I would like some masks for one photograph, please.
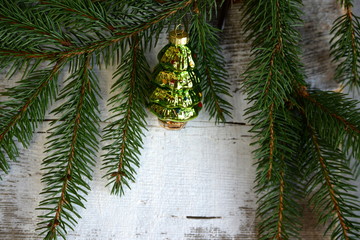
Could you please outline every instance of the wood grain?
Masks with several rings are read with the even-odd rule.
[[[228,119],[228,124],[217,126],[208,121],[208,115],[203,111],[196,120],[190,122],[184,130],[176,132],[167,131],[159,127],[156,118],[149,114],[148,121],[149,130],[146,134],[141,160],[141,167],[138,171],[137,180],[121,199],[110,195],[110,190],[105,188],[106,180],[101,177],[105,174],[101,169],[101,160],[99,156],[94,175],[94,180],[90,183],[92,190],[87,198],[86,209],[81,209],[80,213],[83,217],[74,231],[69,232],[68,240],[131,240],[136,239],[147,240],[178,240],[182,239],[193,240],[256,240],[255,221],[256,197],[252,190],[255,174],[254,161],[251,155],[251,136],[248,132],[249,128],[243,114],[247,105],[244,94],[238,89],[242,74],[250,60],[250,44],[246,43],[241,28],[241,16],[242,2],[232,6],[227,19],[222,40],[223,53],[226,58],[233,98],[229,99],[234,104],[233,119]],[[0,240],[40,239],[35,231],[38,216],[41,212],[35,210],[41,198],[39,193],[43,187],[40,170],[49,121],[45,121],[38,129],[29,149],[21,149],[21,155],[17,162],[12,162],[10,173],[0,183]],[[304,53],[303,58],[309,83],[314,87],[325,89],[333,89],[338,86],[332,80],[334,66],[329,59],[329,30],[334,19],[338,16],[340,11],[335,0],[304,0],[304,26],[300,28],[303,38],[302,45]],[[305,209],[304,228],[301,234],[305,240],[314,240],[329,239],[322,236],[320,229],[314,227],[316,221],[310,210]],[[98,70],[103,96],[101,101],[102,119],[106,119],[108,115],[106,101],[112,81],[111,76],[114,69]],[[152,63],[156,64],[156,55],[166,41],[165,35],[159,45],[148,56]],[[2,78],[0,80],[0,91],[6,87],[13,86],[15,81]],[[47,119],[54,119],[52,115],[48,114]]]

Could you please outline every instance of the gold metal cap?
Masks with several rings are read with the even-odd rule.
[[[168,121],[164,121],[159,119],[160,126],[168,130],[180,130],[185,127],[185,126],[187,122],[178,122]]]
[[[173,30],[175,31],[171,31],[169,35],[169,40],[172,44],[177,45],[184,45],[188,43],[189,39],[188,34],[183,30]]]

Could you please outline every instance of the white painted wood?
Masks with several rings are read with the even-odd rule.
[[[131,240],[135,239],[146,240],[178,240],[182,239],[197,240],[256,240],[255,221],[256,197],[252,190],[255,174],[254,161],[251,155],[249,128],[243,115],[244,110],[247,106],[244,96],[238,88],[240,77],[250,59],[250,47],[240,30],[241,14],[241,3],[233,6],[225,27],[222,43],[232,86],[233,97],[231,101],[234,106],[232,124],[217,126],[208,121],[208,115],[204,112],[195,120],[190,122],[184,130],[175,132],[160,128],[155,117],[149,114],[148,120],[149,129],[144,140],[144,148],[141,159],[141,167],[138,171],[137,180],[122,198],[111,196],[109,189],[105,188],[106,180],[102,179],[101,160],[99,156],[94,175],[94,180],[90,183],[92,190],[88,195],[87,209],[79,210],[83,217],[74,231],[69,232],[68,240]],[[48,124],[46,121],[38,130],[29,149],[21,149],[21,155],[17,163],[11,163],[11,171],[0,183],[0,240],[40,239],[35,231],[39,211],[34,211],[41,199],[39,193],[44,186],[40,181],[42,172],[40,170]],[[300,29],[304,37],[304,61],[311,86],[327,89],[337,88],[331,80],[333,66],[328,59],[328,33],[332,22],[339,12],[334,0],[304,0],[305,26]],[[112,83],[111,76],[113,69],[98,71],[104,98],[101,103],[103,120],[108,116],[105,100],[109,97],[108,91]],[[309,212],[305,213],[303,236],[305,240],[324,240],[319,229],[314,228],[314,219]],[[13,85],[15,81],[2,79],[0,81],[0,90]],[[149,56],[155,62],[155,55],[163,45],[159,45]],[[55,117],[49,114],[47,118]]]

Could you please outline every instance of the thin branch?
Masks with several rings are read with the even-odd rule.
[[[65,171],[66,175],[64,179],[63,185],[61,189],[61,193],[58,204],[56,209],[56,213],[50,230],[55,233],[56,232],[56,228],[60,222],[60,218],[63,207],[63,205],[67,202],[65,198],[68,186],[68,183],[71,179],[72,170],[73,166],[73,162],[77,143],[78,131],[81,120],[82,115],[81,114],[85,97],[86,90],[89,86],[90,82],[88,80],[87,72],[89,65],[90,58],[89,55],[86,59],[82,74],[83,76],[82,83],[80,91],[80,97],[77,105],[76,110],[75,118],[70,147],[70,152],[68,156],[67,163],[68,163]]]
[[[223,66],[224,62],[218,48],[219,46],[217,33],[216,29],[207,23],[205,18],[207,14],[204,9],[201,13],[199,7],[195,1],[194,6],[194,13],[193,22],[189,33],[193,35],[192,39],[197,39],[190,41],[192,49],[198,54],[199,58],[194,58],[197,62],[199,72],[201,80],[201,86],[204,93],[204,105],[206,106],[206,110],[210,112],[210,118],[215,117],[216,122],[225,122],[225,115],[231,117],[231,113],[229,111],[232,107],[230,103],[223,99],[219,94],[230,96],[229,92],[229,83],[225,81],[227,74]]]
[[[353,14],[352,9],[353,6],[352,1],[339,1],[341,6],[345,8],[345,14],[335,20],[334,25],[330,33],[334,35],[330,42],[331,44],[331,54],[334,61],[339,62],[339,64],[336,69],[335,77],[339,82],[343,83],[342,90],[345,86],[349,86],[351,90],[354,87],[358,87],[360,83],[359,74],[359,54],[360,54],[358,34],[357,28],[359,23],[357,17]]]
[[[56,54],[52,53],[36,52],[32,51],[28,51],[16,50],[6,49],[0,48],[0,55],[5,56],[17,57],[21,57],[29,59],[39,59],[50,60],[56,58]]]
[[[196,0],[188,0],[176,8],[175,8],[168,11],[163,14],[161,14],[151,21],[143,23],[135,27],[131,27],[122,30],[124,31],[118,35],[113,36],[108,39],[96,41],[85,46],[79,47],[74,47],[71,49],[64,51],[60,51],[47,53],[33,52],[12,50],[4,49],[0,48],[0,55],[16,56],[20,57],[31,58],[52,59],[61,58],[70,58],[78,55],[89,54],[93,53],[95,51],[100,50],[113,44],[114,43],[121,41],[127,38],[131,38],[139,33],[148,29],[152,26],[169,17],[175,14],[179,11],[185,8],[194,2]]]
[[[9,24],[18,26],[19,28],[31,30],[40,34],[45,35],[49,37],[58,42],[64,46],[71,46],[72,44],[69,40],[63,39],[53,36],[53,35],[51,32],[47,31],[44,29],[37,28],[35,24],[26,24],[26,22],[25,21],[21,23],[12,19],[11,18],[0,15],[0,20],[3,20],[4,22]]]
[[[87,14],[80,11],[76,9],[69,8],[69,7],[58,2],[57,1],[58,6],[59,6],[64,10],[73,13],[91,20],[97,21],[101,21],[102,20],[94,16],[90,15]],[[116,30],[116,28],[109,23],[106,23],[102,22],[104,23],[106,28],[112,32]],[[45,5],[49,4],[53,4],[55,3],[50,3],[46,1],[41,1],[41,4]],[[91,2],[95,2],[97,1],[93,1]]]
[[[270,148],[269,157],[269,169],[267,175],[268,180],[270,180],[272,175],[273,162],[275,145],[275,141],[274,124],[274,115],[273,117],[274,111],[274,103],[272,103],[270,107],[269,118],[269,123],[270,137],[269,150]]]
[[[272,102],[270,106],[269,117],[269,129],[270,133],[269,154],[269,169],[267,174],[267,178],[271,180],[272,173],[273,161],[275,146],[274,120],[274,102]],[[276,54],[278,54],[282,49],[282,38],[281,33],[282,31],[280,26],[276,26],[278,29],[278,36],[276,45],[275,45],[271,55],[270,62],[270,67],[266,84],[265,95],[267,95],[271,84],[272,82],[275,58]],[[280,11],[279,1],[276,2],[277,13],[276,11],[276,16],[278,20],[277,22],[279,25],[280,21],[281,20],[279,20],[281,16]]]
[[[285,186],[284,177],[284,171],[281,171],[280,174],[281,180],[280,178],[279,195],[279,206],[278,215],[277,230],[276,237],[274,237],[278,240],[283,240],[282,233],[283,235],[283,224],[284,206],[284,190]]]
[[[19,110],[17,114],[13,116],[12,120],[8,123],[8,125],[4,128],[0,134],[0,142],[4,139],[6,135],[11,129],[22,117],[32,103],[41,93],[44,88],[45,88],[58,72],[60,68],[64,61],[63,57],[56,62],[56,63],[51,71],[49,76],[46,81],[44,81],[28,99],[24,104]]]
[[[346,14],[349,20],[351,30],[351,45],[353,57],[352,58],[352,73],[354,77],[355,78],[359,76],[358,73],[358,58],[357,54],[359,51],[359,49],[357,49],[356,42],[356,36],[355,29],[353,21],[353,14],[351,10],[351,8],[348,4],[348,6],[346,6]],[[359,80],[358,78],[357,80]]]
[[[317,155],[318,159],[326,185],[328,189],[332,204],[333,204],[333,208],[336,213],[337,217],[339,220],[345,240],[349,240],[348,233],[349,228],[346,224],[339,205],[332,181],[330,176],[328,166],[327,168],[326,162],[321,153],[320,145],[318,141],[318,139],[312,126],[308,126],[308,129],[311,135],[311,138],[316,150]]]
[[[307,99],[313,103],[317,106],[323,111],[329,113],[329,115],[330,115],[336,119],[344,125],[346,131],[349,131],[349,129],[359,134],[360,134],[360,129],[350,123],[344,118],[341,116],[334,113],[324,105],[322,104],[312,97],[310,95],[305,86],[298,89],[298,91],[299,95],[304,98]]]
[[[135,92],[134,92],[136,81],[137,75],[136,77],[137,62],[137,53],[139,50],[139,39],[136,35],[133,37],[134,43],[132,47],[133,48],[132,55],[132,69],[130,83],[130,87],[131,91],[129,92],[127,104],[128,108],[125,117],[124,115],[125,121],[124,126],[122,134],[122,139],[121,152],[120,150],[118,169],[116,173],[113,175],[116,175],[116,183],[120,185],[121,179],[121,178],[125,173],[123,170],[123,163],[125,155],[126,143],[127,143],[128,133],[129,123],[132,116],[132,111],[131,111],[133,104],[133,100]]]

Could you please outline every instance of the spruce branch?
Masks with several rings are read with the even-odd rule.
[[[196,60],[196,67],[200,80],[200,85],[204,95],[204,100],[205,109],[210,113],[210,118],[215,118],[216,123],[225,122],[225,116],[231,117],[231,112],[232,106],[228,101],[223,98],[226,96],[230,96],[229,89],[230,83],[225,80],[228,76],[225,67],[225,61],[223,56],[221,55],[219,41],[219,30],[209,24],[206,20],[207,16],[206,9],[206,4],[205,7],[199,10],[198,6],[191,20],[190,32],[191,39],[190,46],[196,55],[195,62]],[[205,1],[200,1],[200,4]]]
[[[106,30],[112,33],[115,29],[114,25],[118,25],[121,20],[114,17],[110,13],[109,9],[105,8],[102,3],[86,0],[88,1],[70,0],[72,1],[66,0],[57,1],[51,0],[46,1],[41,1],[41,5],[45,5],[43,9],[51,9],[58,18],[68,26],[76,27],[77,29],[81,28],[82,31],[88,31],[92,29],[97,29]],[[64,15],[64,12],[67,12],[73,16],[70,18]],[[122,2],[123,7],[127,4],[123,2],[125,2],[126,1]],[[104,34],[102,31],[98,33]]]
[[[27,10],[27,11],[24,10],[17,5],[4,1],[0,10],[0,23],[3,26],[2,31],[2,35],[4,32],[11,33],[16,33],[18,37],[19,41],[24,40],[21,36],[26,34],[29,41],[29,36],[33,42],[26,42],[24,45],[29,48],[29,44],[40,44],[56,45],[60,44],[64,46],[68,46],[72,45],[67,36],[63,34],[59,25],[55,25],[53,19],[49,19],[46,15],[36,12]]]
[[[85,54],[91,54],[102,50],[110,46],[115,43],[122,41],[138,34],[141,32],[151,29],[155,25],[175,15],[179,12],[187,8],[192,4],[194,0],[186,0],[175,3],[170,3],[167,5],[165,5],[158,11],[138,20],[137,24],[133,26],[129,26],[123,27],[119,33],[113,36],[110,36],[104,39],[93,39],[88,43],[86,43],[81,46],[72,46],[66,49],[61,51],[57,50],[42,52],[37,50],[26,50],[26,51],[14,49],[0,48],[0,55],[7,56],[15,57],[32,58],[48,59],[61,58],[70,58]],[[49,8],[51,5],[49,2]]]
[[[43,118],[48,107],[55,98],[57,91],[57,80],[59,71],[61,70],[64,64],[64,60],[60,59],[50,68],[40,70],[36,70],[32,72],[25,78],[19,82],[17,86],[10,89],[1,95],[11,98],[0,104],[1,111],[0,118],[0,169],[6,173],[9,168],[6,158],[13,160],[15,160],[18,154],[18,147],[16,144],[16,140],[20,142],[25,147],[27,147],[31,139],[33,134],[39,123]]]
[[[95,74],[90,68],[90,56],[84,55],[77,69],[69,77],[58,99],[66,99],[67,101],[52,112],[60,116],[59,120],[52,121],[51,125],[55,125],[50,131],[52,132],[47,143],[48,146],[46,152],[51,154],[43,160],[43,170],[47,171],[42,178],[42,182],[47,183],[41,194],[46,198],[40,202],[39,210],[43,210],[47,212],[38,217],[43,220],[39,223],[39,229],[44,237],[44,239],[51,240],[61,237],[65,240],[68,228],[73,229],[77,222],[76,217],[80,218],[77,207],[81,207],[85,208],[84,203],[85,199],[83,195],[87,193],[90,189],[89,185],[87,181],[92,179],[92,168],[95,164],[95,160],[98,144],[99,113],[97,99],[99,92],[98,81]]]
[[[328,139],[328,143],[334,148],[341,148],[344,153],[351,157],[355,158],[355,163],[353,167],[353,171],[356,177],[360,175],[360,118],[359,120],[360,110],[357,106],[359,101],[350,99],[344,94],[340,93],[315,90],[309,91],[301,91],[300,95],[302,99],[304,107],[304,111],[307,113],[310,124],[315,127],[322,138]]]
[[[279,172],[279,176],[275,179],[273,178],[268,186],[260,190],[263,191],[267,190],[267,194],[263,194],[258,201],[258,206],[257,217],[262,219],[258,227],[259,235],[259,240],[272,239],[296,239],[298,238],[297,234],[300,227],[299,219],[300,215],[300,207],[296,201],[299,199],[293,196],[299,193],[293,188],[296,187],[297,182],[292,182],[293,176],[292,177],[293,172],[288,169],[285,170],[283,165]],[[283,157],[282,164],[285,164]]]
[[[300,209],[298,202],[302,195],[298,189],[301,182],[296,176],[300,175],[297,156],[300,150],[302,121],[291,106],[297,105],[294,95],[296,86],[305,85],[303,72],[299,57],[299,34],[295,27],[296,23],[301,22],[300,15],[300,0],[286,1],[281,0],[267,1],[250,0],[245,3],[245,10],[244,27],[253,43],[252,50],[254,57],[244,75],[243,87],[248,96],[247,100],[253,105],[247,109],[246,114],[254,126],[250,131],[256,134],[254,143],[259,147],[253,152],[257,161],[256,191],[259,197],[257,216],[261,219],[258,227],[259,239],[281,239],[298,238]]]
[[[297,44],[300,37],[298,31],[293,27],[299,22],[301,22],[300,15],[300,3],[296,0],[292,0],[293,4],[288,4],[281,0],[276,1],[248,1],[246,4],[244,30],[249,33],[248,40],[253,39],[253,53],[255,58],[250,64],[244,75],[244,80],[243,87],[249,96],[248,100],[256,105],[258,103],[265,104],[264,107],[269,107],[273,102],[276,106],[283,105],[288,100],[294,91],[293,84],[305,85],[304,76],[301,70],[302,66],[299,59],[300,50]]]
[[[319,136],[311,124],[307,126],[309,141],[304,148],[309,149],[307,159],[303,167],[308,170],[304,179],[310,179],[307,184],[307,193],[310,197],[310,201],[318,215],[320,224],[329,224],[327,230],[332,232],[331,239],[342,239],[347,240],[354,239],[359,239],[360,235],[360,230],[359,217],[355,213],[360,210],[360,206],[358,203],[358,198],[352,193],[356,192],[356,187],[348,182],[353,179],[352,172],[346,164],[347,163],[345,155],[342,152],[330,145]]]
[[[23,70],[25,75],[34,70],[40,62],[40,59],[25,58],[20,57],[26,53],[31,53],[35,55],[51,49],[66,49],[66,47],[72,44],[66,34],[62,31],[60,26],[51,18],[45,14],[34,11],[32,7],[24,4],[25,3],[3,1],[0,11],[0,35],[2,40],[0,43],[0,49],[2,49],[4,54],[0,54],[0,69],[4,69],[8,72],[8,76],[12,76],[16,71]],[[55,61],[61,58],[54,58],[50,61]]]
[[[339,3],[345,8],[345,14],[341,16],[335,20],[334,25],[331,30],[331,34],[333,34],[333,38],[331,40],[331,53],[333,60],[338,63],[335,74],[335,79],[344,85],[343,87],[347,86],[351,89],[360,87],[360,77],[359,73],[360,59],[360,18],[353,13],[352,8],[352,1],[348,0],[343,0]]]
[[[139,37],[135,35],[131,39],[129,46],[129,50],[123,58],[123,61],[114,74],[114,78],[118,78],[112,88],[112,92],[116,94],[109,99],[109,105],[113,107],[109,110],[114,114],[109,119],[110,123],[105,127],[103,140],[111,142],[103,148],[107,152],[104,156],[103,169],[107,170],[106,176],[109,180],[108,185],[112,185],[111,194],[124,195],[124,185],[130,188],[130,182],[134,182],[136,172],[135,167],[139,167],[139,157],[143,142],[142,139],[143,133],[146,128],[146,116],[145,105],[149,80],[148,79],[149,67],[143,52]]]
[[[258,139],[255,143],[259,146],[253,153],[258,160],[257,164],[256,191],[259,197],[257,215],[261,220],[258,226],[259,234],[259,239],[289,239],[289,237],[296,237],[300,226],[298,219],[300,215],[300,209],[299,205],[296,201],[301,198],[301,194],[297,188],[299,188],[300,180],[297,176],[299,176],[298,163],[295,157],[298,153],[300,147],[301,137],[301,122],[296,117],[295,113],[286,109],[270,109],[271,113],[272,121],[264,121],[251,129],[256,134],[255,138]],[[266,111],[265,113],[259,113],[259,119],[263,119],[270,112]],[[272,129],[272,135],[267,129]]]
[[[0,44],[0,48],[4,54],[0,54],[0,59],[3,63],[10,62],[8,63],[14,62],[14,58],[20,57],[26,53],[30,54],[25,57],[28,58],[38,57],[39,54],[44,56],[44,52],[55,50],[64,50],[69,46],[74,44],[68,35],[62,30],[62,26],[52,18],[45,13],[34,10],[34,7],[24,6],[21,4],[15,4],[11,1],[3,1],[0,13],[0,25],[1,23],[0,34],[2,40]],[[9,55],[13,57],[9,62]],[[61,57],[57,58],[53,58],[50,60],[60,59]],[[34,57],[30,55],[34,53]],[[16,67],[20,67],[17,63]],[[20,61],[22,64],[24,61]]]
[[[255,58],[251,63],[244,75],[245,78],[243,86],[248,94],[248,100],[254,104],[246,112],[249,117],[251,122],[255,125],[251,131],[257,133],[260,138],[259,142],[263,149],[263,154],[259,154],[259,158],[266,158],[268,163],[268,170],[266,175],[271,179],[272,174],[275,144],[281,144],[277,139],[275,129],[275,118],[279,110],[283,109],[289,102],[294,101],[292,96],[293,88],[293,84],[304,84],[304,76],[299,70],[301,67],[299,57],[292,53],[298,53],[298,47],[296,43],[299,39],[299,35],[293,26],[299,19],[298,1],[294,1],[294,4],[289,5],[282,1],[267,2],[266,1],[248,1],[246,7],[246,20],[245,31],[251,31],[250,34],[254,39],[253,51]],[[254,11],[256,11],[256,19],[254,19]],[[270,33],[262,29],[267,29]],[[285,120],[284,125],[288,125]]]

